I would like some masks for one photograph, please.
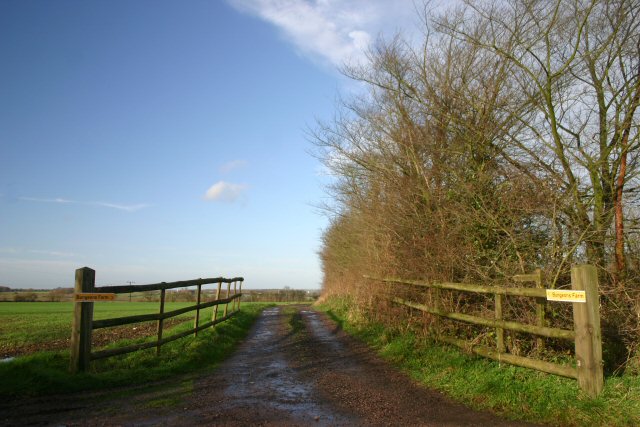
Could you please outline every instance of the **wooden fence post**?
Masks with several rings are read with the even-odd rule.
[[[239,290],[240,294],[242,294],[242,289],[243,281],[240,281],[239,284]],[[238,299],[238,310],[240,310],[240,305],[242,297],[241,295],[240,297]]]
[[[161,343],[163,332],[163,319],[159,319],[157,323],[157,338],[156,355],[159,356],[161,351]],[[166,293],[166,289],[162,289],[160,296],[160,303],[159,314],[164,314],[165,299]]]
[[[438,288],[432,288],[431,290],[433,301],[433,307],[438,311],[440,311],[442,307],[441,294],[441,290]],[[432,315],[432,321],[433,329],[435,332],[436,337],[440,337],[442,330],[442,323],[440,317],[436,315]]]
[[[226,298],[228,299],[230,295],[230,292],[231,282],[228,282],[227,285]],[[224,309],[224,317],[226,317],[228,313],[228,311],[229,303],[227,302]]]
[[[219,304],[218,304],[214,306],[214,308],[212,317],[212,321],[216,322],[217,317]],[[220,299],[221,288],[222,282],[218,282],[217,286],[216,297],[215,299],[218,300]],[[216,325],[211,325],[214,326]]]
[[[503,296],[500,294],[495,294],[495,305],[494,309],[495,313],[495,320],[503,321]],[[504,334],[504,328],[496,328],[496,341],[497,349],[498,353],[505,353]]]
[[[576,334],[575,343],[575,350],[577,365],[578,381],[580,388],[591,397],[596,397],[602,390],[604,386],[601,333],[599,309],[598,277],[596,267],[589,265],[580,265],[572,267],[571,274],[572,290],[584,290],[586,295],[586,303],[573,303],[574,326]]]
[[[236,311],[237,303],[237,298],[234,298],[232,308],[233,313],[234,312]],[[234,297],[237,295],[237,282],[234,282],[233,287],[233,293]]]
[[[537,326],[541,327],[545,327],[545,314],[546,298],[536,298],[536,310]],[[542,269],[536,269],[534,274],[536,277],[535,281],[536,285],[536,288],[543,289]],[[538,337],[536,342],[537,346],[537,350],[539,354],[544,350],[544,338]]]
[[[197,329],[199,325],[199,321],[200,309],[199,307],[196,309],[196,313],[194,321],[194,327],[195,331],[194,332],[194,336],[197,336],[198,332]],[[197,303],[198,307],[200,305],[201,301],[201,293],[202,285],[198,283],[197,288]]]
[[[91,350],[92,324],[94,302],[75,302],[74,307],[74,315],[71,340],[71,351],[70,370],[72,373],[83,372],[89,367]],[[75,275],[75,293],[89,293],[94,292],[95,286],[95,271],[87,267],[84,267],[76,270]]]

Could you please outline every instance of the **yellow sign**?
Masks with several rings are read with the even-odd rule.
[[[554,290],[546,289],[546,296],[548,301],[573,302],[579,303],[577,302],[586,303],[586,294],[584,290]]]
[[[75,293],[74,296],[74,302],[85,302],[106,301],[113,301],[117,298],[115,293]]]

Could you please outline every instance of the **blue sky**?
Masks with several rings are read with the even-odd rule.
[[[354,89],[335,69],[344,61],[363,61],[363,51],[377,36],[413,25],[413,1],[316,0],[134,1],[0,0],[0,286],[45,288],[72,285],[74,270],[85,265],[95,269],[99,285],[181,280],[202,277],[243,275],[249,288],[319,288],[322,279],[317,253],[326,220],[315,207],[326,197],[322,186],[328,182],[305,134],[319,120],[331,120],[338,94]]]

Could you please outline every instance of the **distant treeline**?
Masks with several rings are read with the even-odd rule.
[[[286,287],[283,289],[267,289],[249,290],[243,289],[242,301],[253,302],[314,302],[320,295],[320,290],[297,290]],[[183,289],[176,291],[168,291],[166,295],[167,301],[178,302],[195,302],[197,297],[194,289]],[[160,291],[154,291],[135,294],[138,301],[140,299],[148,301],[159,301]],[[216,290],[202,290],[202,301],[215,300]],[[223,299],[226,295],[226,291],[223,289],[220,296]]]
[[[12,289],[8,287],[0,287],[0,301],[27,302],[55,302],[72,301],[74,288],[38,289]],[[243,290],[242,301],[253,302],[314,302],[319,296],[320,290],[297,290],[286,287],[282,289]],[[140,292],[118,295],[117,300],[122,301],[144,301],[148,302],[159,301],[161,291],[152,291],[150,292]],[[181,290],[167,290],[166,301],[177,302],[196,302],[196,291],[192,289],[183,289]],[[202,301],[207,301],[215,299],[216,290],[202,290]],[[223,289],[220,297],[224,298],[227,292]]]
[[[29,302],[46,301],[50,302],[71,301],[74,290],[70,288],[40,289],[14,289],[2,286],[4,287],[0,287],[0,301]]]
[[[6,286],[0,286],[0,293],[7,292],[49,292],[53,290],[51,289],[46,289],[24,288],[13,288]],[[73,288],[65,288],[59,287],[54,289],[55,290],[62,290],[66,293],[73,293]]]

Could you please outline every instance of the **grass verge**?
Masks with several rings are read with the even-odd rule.
[[[283,309],[283,313],[288,317],[288,323],[291,333],[295,334],[305,329],[305,325],[300,312],[296,309],[292,307],[286,307],[286,305]]]
[[[0,363],[0,399],[12,399],[31,396],[102,389],[112,387],[153,382],[169,378],[173,375],[212,369],[228,356],[245,336],[260,313],[269,304],[243,304],[241,311],[229,320],[199,333],[197,338],[187,337],[169,343],[163,346],[160,356],[156,356],[154,348],[92,362],[89,372],[73,375],[68,372],[69,362],[69,351],[43,352],[18,358],[10,362]],[[192,322],[186,322],[170,330],[172,333],[193,328]],[[118,345],[130,344],[135,341],[121,341]]]
[[[580,392],[576,381],[527,369],[504,364],[466,354],[457,348],[445,346],[417,336],[410,332],[402,332],[368,320],[357,313],[349,300],[333,298],[318,306],[337,322],[348,333],[362,340],[372,347],[384,358],[402,370],[418,382],[441,391],[452,398],[476,409],[489,410],[506,418],[568,426],[579,425],[589,426],[593,425],[624,426],[640,425],[640,377],[629,375],[606,378],[604,391],[597,399],[590,399]]]

